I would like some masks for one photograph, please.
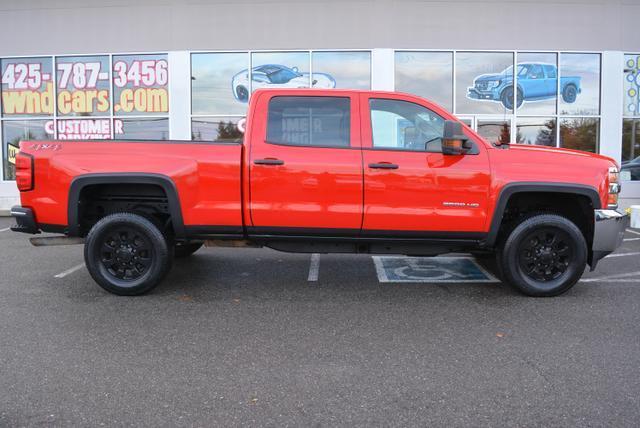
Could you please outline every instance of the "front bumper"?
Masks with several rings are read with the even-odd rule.
[[[594,213],[594,236],[593,236],[591,269],[594,269],[597,262],[615,250],[622,245],[625,230],[629,227],[630,221],[629,215],[620,211],[609,209],[596,209]]]
[[[467,97],[472,99],[487,100],[496,100],[500,98],[492,91],[491,90],[487,91],[480,91],[473,87],[469,87],[468,90]]]
[[[11,229],[12,231],[33,234],[39,233],[39,231],[35,218],[33,211],[29,208],[25,208],[17,206],[13,206],[10,211],[10,215],[16,220],[16,225],[12,226]]]

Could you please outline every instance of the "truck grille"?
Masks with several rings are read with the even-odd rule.
[[[480,91],[486,91],[488,88],[488,82],[484,81],[479,81],[481,82],[475,82],[475,88]]]

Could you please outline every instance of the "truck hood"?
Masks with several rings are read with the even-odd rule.
[[[506,75],[503,73],[499,73],[495,74],[485,74],[478,76],[474,79],[475,82],[479,82],[488,81],[499,80],[512,77],[510,76],[512,75]]]
[[[531,153],[537,156],[544,156],[545,154],[549,156],[556,157],[561,156],[568,161],[579,158],[586,159],[600,160],[608,162],[619,167],[616,161],[612,158],[598,154],[583,151],[561,148],[542,146],[538,145],[518,144],[511,144],[506,150],[515,151],[518,153]]]

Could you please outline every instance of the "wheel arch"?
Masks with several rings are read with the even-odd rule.
[[[71,183],[69,191],[68,207],[67,232],[69,236],[79,236],[80,232],[79,206],[82,190],[88,186],[104,184],[145,184],[156,185],[163,189],[167,197],[169,211],[171,219],[171,223],[176,237],[185,237],[185,229],[178,192],[174,182],[171,178],[163,174],[147,173],[92,173],[75,177]]]
[[[510,201],[516,195],[521,194],[546,193],[556,195],[560,194],[571,195],[578,195],[587,199],[591,204],[593,209],[597,209],[601,208],[601,200],[598,192],[594,187],[582,184],[575,183],[548,183],[526,182],[519,182],[505,185],[498,196],[491,221],[490,228],[484,244],[488,247],[492,247],[496,244],[503,220],[503,217]]]

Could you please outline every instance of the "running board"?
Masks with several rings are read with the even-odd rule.
[[[53,237],[33,237],[29,239],[30,243],[34,246],[38,247],[45,246],[52,246],[73,245],[84,244],[85,241],[84,238],[76,237],[72,237],[57,236]]]
[[[245,240],[214,240],[210,239],[203,242],[206,247],[221,247],[242,248],[260,248],[263,246],[251,241]]]

